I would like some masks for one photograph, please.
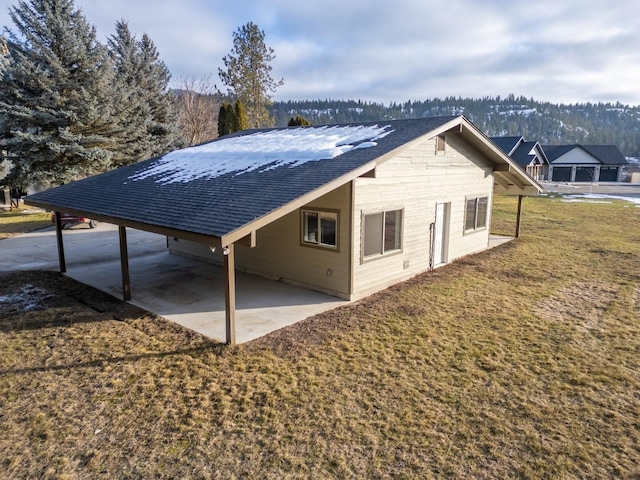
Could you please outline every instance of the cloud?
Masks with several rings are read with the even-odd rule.
[[[265,31],[267,44],[274,48],[276,57],[272,64],[274,79],[284,78],[285,84],[277,90],[276,99],[350,98],[386,102],[454,95],[477,97],[512,93],[549,101],[618,101],[640,104],[637,82],[640,77],[640,31],[635,24],[640,15],[640,2],[614,2],[610,0],[486,0],[397,0],[390,2],[363,0],[325,0],[321,2],[286,0],[227,2],[220,0],[112,0],[108,2],[75,0],[104,38],[111,33],[116,20],[124,18],[135,33],[148,32],[175,77],[212,74],[216,78],[223,57],[232,48],[232,32],[250,20]],[[0,24],[9,24],[7,12],[0,11]]]

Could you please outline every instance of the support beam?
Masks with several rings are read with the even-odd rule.
[[[517,214],[516,225],[515,238],[519,238],[520,234],[521,220],[522,209],[523,195],[519,195],[518,198],[518,203]]]
[[[127,240],[126,235],[126,227],[122,226],[118,227],[119,232],[120,254],[122,281],[123,298],[125,302],[131,300],[131,293],[129,269]]]
[[[55,214],[56,234],[58,251],[59,265],[59,269],[61,273],[66,273],[66,265],[64,251],[63,239],[62,230],[61,213],[56,211]]]
[[[239,245],[241,245],[246,247],[255,248],[257,244],[257,239],[256,232],[255,230],[250,232],[250,234],[242,238],[236,242]]]
[[[233,243],[223,248],[223,258],[225,281],[225,316],[226,338],[226,344],[231,345],[235,345],[236,341],[235,330],[236,297],[235,290],[235,246]]]
[[[506,191],[508,190],[510,185],[508,181],[501,175],[495,173],[494,178],[494,182],[500,186]]]
[[[504,172],[509,172],[511,171],[511,167],[507,164],[506,163],[503,163],[499,164],[494,164],[493,169],[494,172],[499,172],[497,171]]]

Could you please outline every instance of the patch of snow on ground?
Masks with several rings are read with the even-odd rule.
[[[281,166],[295,167],[309,162],[335,158],[355,148],[365,148],[377,145],[376,140],[384,137],[393,131],[387,131],[389,126],[381,127],[377,126],[349,126],[305,127],[261,132],[224,139],[168,153],[145,170],[129,177],[133,181],[154,177],[157,183],[167,184],[178,182],[182,183],[203,178],[213,178],[230,173],[241,174],[256,170],[265,171]]]
[[[27,312],[44,308],[43,301],[53,296],[52,294],[41,288],[27,284],[22,286],[19,292],[14,294],[0,296],[0,310],[8,312]]]
[[[612,202],[609,200],[620,200],[629,202],[634,204],[638,207],[640,207],[640,198],[636,197],[628,197],[615,195],[601,194],[587,194],[575,195],[571,194],[564,197],[562,201],[567,202],[577,202],[598,203],[602,203],[604,204]]]

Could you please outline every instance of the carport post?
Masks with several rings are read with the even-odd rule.
[[[66,265],[64,253],[61,216],[60,212],[54,212],[55,218],[56,230],[56,234],[58,251],[59,265],[59,269],[61,273],[66,273]]]
[[[519,195],[518,198],[517,217],[516,221],[516,225],[515,238],[519,238],[520,234],[521,220],[522,209],[523,195]]]
[[[234,245],[233,243],[223,248],[223,252],[225,281],[225,315],[226,337],[226,344],[231,345],[235,345],[236,341],[235,328],[235,312],[236,308],[235,287],[235,260]]]
[[[129,270],[128,257],[128,252],[126,236],[126,227],[122,226],[119,226],[120,259],[121,261],[122,286],[123,290],[123,299],[127,301],[131,300],[131,294]]]

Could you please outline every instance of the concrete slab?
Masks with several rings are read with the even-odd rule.
[[[131,303],[214,339],[223,341],[225,337],[225,318],[224,275],[221,267],[211,264],[170,254],[166,251],[129,260],[132,297]],[[236,343],[244,343],[314,315],[347,303],[343,300],[253,275],[236,272]],[[78,281],[91,285],[121,299],[122,291],[119,262],[109,262],[80,268],[68,268],[67,274]]]
[[[0,271],[29,270],[59,270],[55,233],[55,226],[45,229],[2,240],[0,244]],[[79,225],[63,231],[63,238],[68,266],[82,266],[113,261],[119,261],[119,240],[117,226],[100,223],[97,228],[91,229],[86,225]],[[129,258],[136,258],[167,250],[165,237],[141,231],[128,229],[127,234]]]
[[[509,242],[515,239],[515,237],[502,235],[494,235],[492,233],[489,237],[489,241],[488,248],[491,249],[501,245]]]
[[[127,228],[127,237],[132,295],[131,303],[214,339],[223,341],[225,337],[224,275],[221,267],[203,262],[170,254],[166,251],[166,240],[164,236]],[[256,276],[237,272],[236,277],[236,342],[243,343],[348,302],[337,298]],[[93,230],[80,226],[63,232],[68,276],[99,289],[118,298],[122,298],[118,232],[116,225],[100,224]],[[55,233],[54,228],[44,230],[4,240],[0,244],[0,267],[1,271],[22,270],[58,270],[58,264]]]

